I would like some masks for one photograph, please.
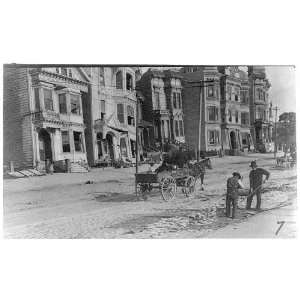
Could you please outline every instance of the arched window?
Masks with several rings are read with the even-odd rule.
[[[130,91],[133,90],[133,78],[131,74],[127,73],[126,74],[126,89]]]
[[[116,88],[119,89],[123,89],[123,80],[122,71],[118,71],[116,74]]]

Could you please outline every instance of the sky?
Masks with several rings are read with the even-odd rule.
[[[269,100],[273,102],[273,107],[277,105],[279,108],[279,115],[284,112],[292,112],[290,111],[296,112],[296,96],[295,67],[291,66],[267,66],[266,69],[266,73],[269,80],[271,84],[271,87],[269,91]]]
[[[295,67],[291,66],[266,66],[266,71],[267,77],[271,83],[271,87],[269,91],[269,100],[273,103],[273,107],[278,106],[279,110],[278,116],[284,112],[296,112],[296,98],[295,75]],[[142,68],[143,72],[147,71],[148,67]]]

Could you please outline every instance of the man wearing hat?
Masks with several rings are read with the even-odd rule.
[[[257,199],[256,210],[260,210],[261,208],[261,191],[262,185],[265,181],[269,179],[270,173],[266,170],[262,168],[258,168],[257,165],[256,161],[252,161],[249,166],[253,169],[250,172],[249,176],[250,186],[250,194],[247,199],[247,202],[246,209],[250,209],[253,197],[255,194]],[[264,180],[263,178],[264,174],[266,176]]]
[[[230,177],[227,181],[227,186],[226,205],[226,216],[229,217],[235,218],[235,214],[238,200],[239,194],[238,190],[243,187],[240,180],[241,180],[241,176],[238,172],[234,172],[232,177]],[[232,211],[232,215],[231,212],[231,210]],[[231,209],[232,206],[232,210]]]

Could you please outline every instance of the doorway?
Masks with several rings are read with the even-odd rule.
[[[106,133],[106,137],[108,149],[108,153],[110,157],[111,160],[114,160],[114,151],[113,142],[113,138],[112,134],[108,133],[107,135]]]
[[[44,129],[41,129],[39,132],[38,136],[39,142],[39,147],[40,161],[40,165],[41,169],[45,170],[46,168],[46,164],[47,160],[51,161],[52,163],[52,154],[51,139],[50,135],[48,131]]]
[[[236,136],[235,132],[233,131],[231,131],[230,134],[231,148],[233,149],[237,149]]]

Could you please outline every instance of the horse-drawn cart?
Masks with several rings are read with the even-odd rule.
[[[138,198],[146,199],[148,194],[154,189],[159,190],[163,199],[167,201],[174,199],[177,190],[177,186],[181,188],[183,194],[187,197],[193,196],[195,192],[197,179],[200,178],[201,173],[207,166],[211,167],[209,158],[199,162],[191,163],[187,164],[185,168],[179,168],[175,165],[170,165],[164,164],[158,168],[155,172],[143,172],[135,174],[136,178],[136,194]]]

